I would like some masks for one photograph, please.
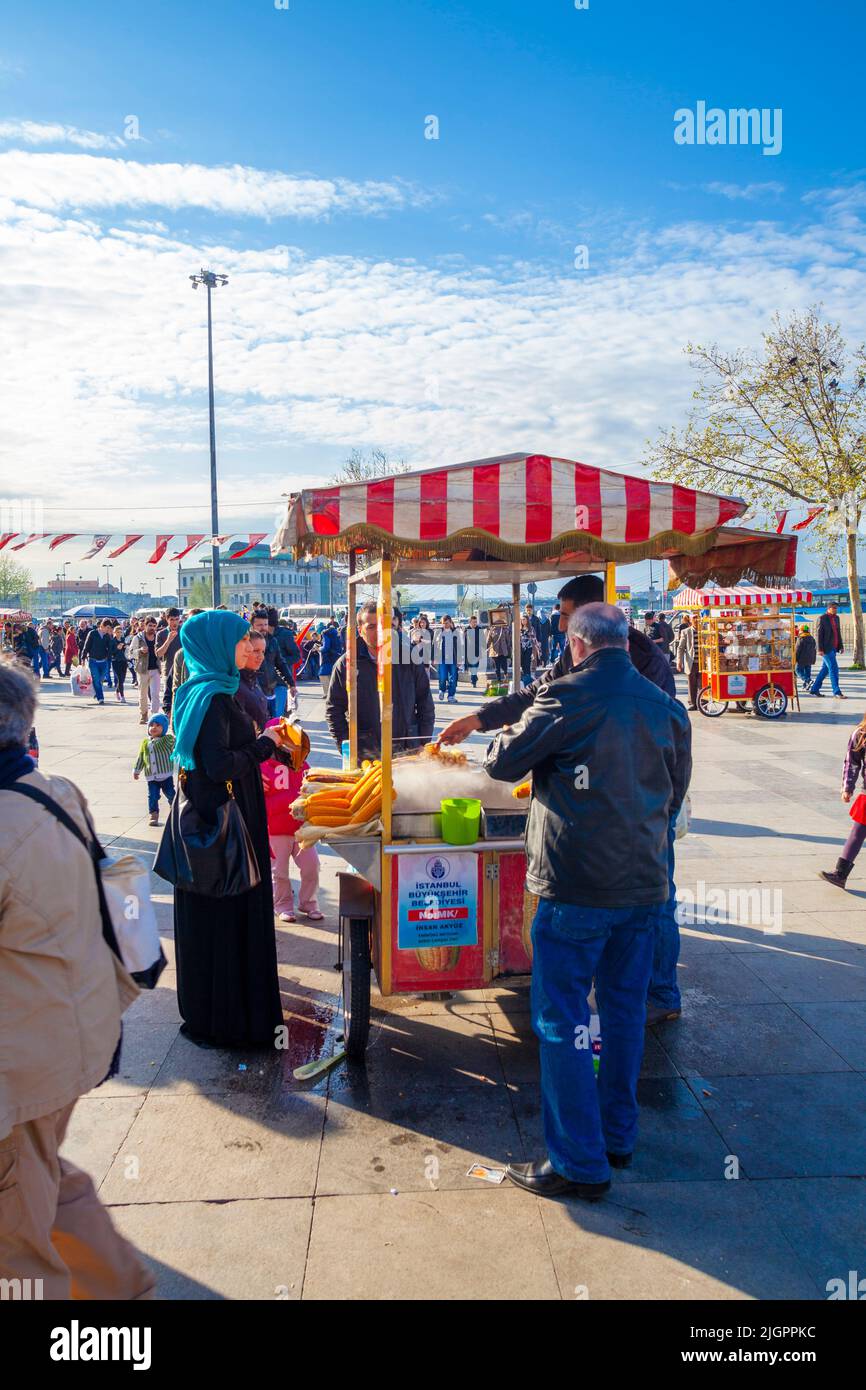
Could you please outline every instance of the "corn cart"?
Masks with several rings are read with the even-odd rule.
[[[364,1056],[370,1027],[372,974],[382,995],[478,989],[499,979],[526,976],[531,968],[530,924],[535,904],[525,895],[524,829],[528,802],[515,800],[477,766],[467,770],[483,810],[478,839],[464,845],[444,842],[436,816],[439,795],[460,795],[465,770],[450,768],[446,790],[430,775],[429,804],[407,801],[400,790],[409,760],[394,756],[392,694],[394,663],[399,645],[392,630],[393,596],[397,585],[464,583],[512,588],[513,681],[519,682],[520,585],[604,570],[609,601],[616,602],[616,563],[666,557],[678,582],[761,571],[781,577],[794,562],[797,541],[724,526],[746,509],[742,501],[634,478],[543,455],[516,454],[414,473],[305,491],[290,498],[286,518],[273,544],[274,554],[349,556],[349,634],[353,633],[359,588],[378,588],[378,685],[381,719],[381,795],[366,834],[347,835],[335,824],[320,835],[355,871],[340,874],[339,914],[345,1047],[350,1058]],[[346,642],[351,768],[358,768],[356,650],[352,640]],[[479,792],[479,776],[489,785]]]
[[[795,665],[796,629],[794,605],[812,603],[812,593],[797,589],[762,589],[753,585],[742,585],[729,589],[710,587],[701,590],[687,589],[674,599],[675,610],[692,610],[696,615],[700,679],[697,707],[706,717],[720,717],[733,702],[743,708],[750,705],[758,717],[775,720],[784,716],[790,704],[800,710]]]

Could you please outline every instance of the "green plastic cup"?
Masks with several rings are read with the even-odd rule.
[[[445,842],[456,845],[469,844],[477,841],[480,827],[481,801],[473,798],[446,798],[441,801],[442,837]]]

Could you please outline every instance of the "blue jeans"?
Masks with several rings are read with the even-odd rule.
[[[567,1179],[592,1183],[606,1181],[610,1174],[606,1152],[631,1153],[636,1142],[638,1123],[637,1084],[644,1047],[645,1003],[651,969],[658,907],[614,908],[579,907],[541,899],[532,926],[533,960],[531,999],[533,1028],[540,1041],[542,1107],[545,1139],[552,1168]],[[588,1034],[590,1011],[587,1000],[594,977],[601,1032],[601,1055],[597,1081]]]
[[[450,663],[440,662],[438,667],[439,683],[439,687],[440,693],[447,693],[449,698],[454,696],[456,691],[458,676],[458,667],[456,663]]]
[[[45,649],[40,646],[34,654],[32,663],[34,672],[37,676],[48,677],[51,667],[49,654]]]
[[[149,779],[147,783],[148,795],[148,809],[151,814],[158,810],[160,789],[170,806],[174,798],[175,792],[173,777],[159,779]]]
[[[825,678],[829,673],[831,684],[832,693],[836,695],[840,694],[837,655],[835,651],[823,653],[823,660],[817,676],[811,688],[813,694],[818,692]]]
[[[811,682],[811,666],[803,666],[796,666],[796,673],[802,685],[809,686]]]
[[[109,660],[102,660],[90,659],[88,663],[93,682],[94,692],[94,698],[100,703],[104,703],[103,683],[106,679],[110,666]]]
[[[679,1010],[681,1006],[681,997],[677,981],[677,968],[680,946],[680,937],[677,916],[676,888],[674,879],[675,863],[675,822],[673,818],[669,824],[668,841],[668,861],[669,899],[658,910],[656,925],[656,936],[651,979],[648,992],[647,1002],[650,1006],[670,1010]]]
[[[270,700],[273,699],[273,707],[272,718],[282,718],[285,714],[287,706],[288,694],[288,687],[285,685],[276,685],[273,696],[269,698],[269,708],[271,708],[270,704]]]

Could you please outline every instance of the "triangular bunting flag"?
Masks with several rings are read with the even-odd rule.
[[[94,535],[92,548],[81,558],[86,560],[94,557],[103,550],[111,538],[110,533],[102,535]]]
[[[10,547],[14,551],[19,551],[36,541],[46,538],[50,533],[31,533],[26,539]]]
[[[54,536],[49,545],[49,551],[52,551],[68,540],[75,538],[78,533],[63,533]]]
[[[156,535],[156,546],[153,553],[149,558],[148,564],[157,564],[163,557],[170,541],[173,537],[173,534]]]
[[[21,533],[0,533],[0,550],[4,549],[13,540]]]
[[[197,547],[204,539],[204,534],[194,535],[186,535],[186,546],[169,557],[170,562],[178,561],[185,557],[189,552]]]
[[[819,505],[810,509],[806,516],[802,521],[795,523],[792,529],[796,531],[800,531],[806,529],[824,509],[823,505]]]
[[[144,533],[139,533],[135,534],[127,534],[124,543],[109,553],[109,559],[114,559],[122,554],[133,545],[142,538]]]
[[[789,509],[780,509],[775,511],[776,527],[777,534],[781,534],[783,532]]]
[[[241,550],[233,552],[230,557],[227,557],[232,563],[246,554],[256,546],[260,541],[264,539],[267,533],[249,533],[249,544]]]

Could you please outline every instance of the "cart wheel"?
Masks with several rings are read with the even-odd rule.
[[[716,701],[712,695],[710,686],[702,688],[698,695],[697,702],[698,709],[703,715],[713,718],[720,717],[728,708],[728,701]]]
[[[362,1060],[365,1054],[370,1029],[371,979],[370,920],[344,918],[342,922],[343,940],[343,958],[342,981],[344,1048],[349,1059]]]
[[[785,714],[788,704],[788,698],[785,692],[778,687],[767,684],[760,688],[753,698],[753,703],[756,714],[767,719],[778,719]]]

